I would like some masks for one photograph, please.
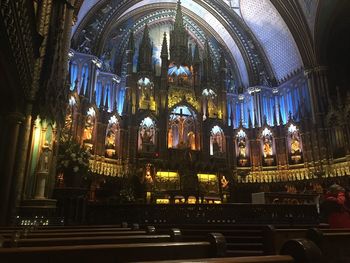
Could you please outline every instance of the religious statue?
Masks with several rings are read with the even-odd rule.
[[[110,130],[107,135],[106,137],[105,144],[106,148],[114,148],[116,144],[115,145],[116,136],[114,132]]]
[[[221,181],[220,179],[222,189],[226,189],[229,183],[225,176],[222,176]]]
[[[83,140],[86,141],[91,141],[92,137],[93,127],[93,120],[91,115],[88,115],[87,118],[85,125],[84,131],[83,134]]]
[[[141,135],[142,144],[153,144],[152,137],[153,139],[153,129],[150,128],[152,127],[144,127],[143,129],[143,133]]]
[[[219,153],[221,152],[221,148],[217,140],[217,137],[215,136],[214,135],[212,144],[213,148],[213,153],[214,155]]]
[[[51,153],[52,151],[50,147],[49,148],[49,143],[46,141],[42,147],[42,151],[39,159],[38,166],[38,172],[43,173],[48,173],[49,171],[49,165]]]
[[[265,158],[267,157],[271,157],[273,154],[271,142],[271,140],[267,137],[264,138],[263,150],[263,154]]]
[[[300,143],[297,135],[295,134],[293,134],[291,140],[291,153],[292,155],[299,154],[300,154],[301,149],[300,148]]]
[[[239,150],[239,157],[244,158],[246,158],[246,144],[245,139],[241,137],[242,138],[239,138],[238,146]]]

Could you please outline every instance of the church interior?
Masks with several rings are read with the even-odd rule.
[[[19,262],[28,259],[37,261],[41,257],[50,262],[103,261],[123,262],[191,259],[193,262],[220,262],[350,262],[350,255],[344,244],[350,241],[350,50],[350,2],[345,0],[51,0],[0,0],[0,163],[0,262]]]

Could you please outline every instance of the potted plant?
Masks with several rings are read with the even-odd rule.
[[[60,141],[60,143],[57,164],[57,172],[63,174],[64,183],[66,187],[80,187],[83,176],[87,176],[89,173],[89,166],[90,152],[82,147],[80,144],[73,140]]]

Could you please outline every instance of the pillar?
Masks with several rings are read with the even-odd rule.
[[[5,144],[2,146],[4,150],[4,157],[2,161],[2,172],[0,188],[0,225],[6,225],[9,221],[9,205],[11,197],[11,187],[13,180],[14,169],[18,138],[19,131],[20,125],[23,120],[23,115],[17,112],[13,112],[8,114],[4,120],[5,123],[3,125],[7,127],[4,130],[3,136]]]

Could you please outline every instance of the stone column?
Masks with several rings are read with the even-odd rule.
[[[7,144],[3,145],[5,154],[4,157],[2,171],[2,175],[0,187],[0,196],[1,200],[0,205],[0,225],[5,225],[8,221],[8,213],[11,191],[11,186],[13,182],[13,176],[17,146],[19,130],[21,122],[23,121],[23,115],[17,112],[13,112],[8,114],[3,125],[6,127],[3,135]]]

